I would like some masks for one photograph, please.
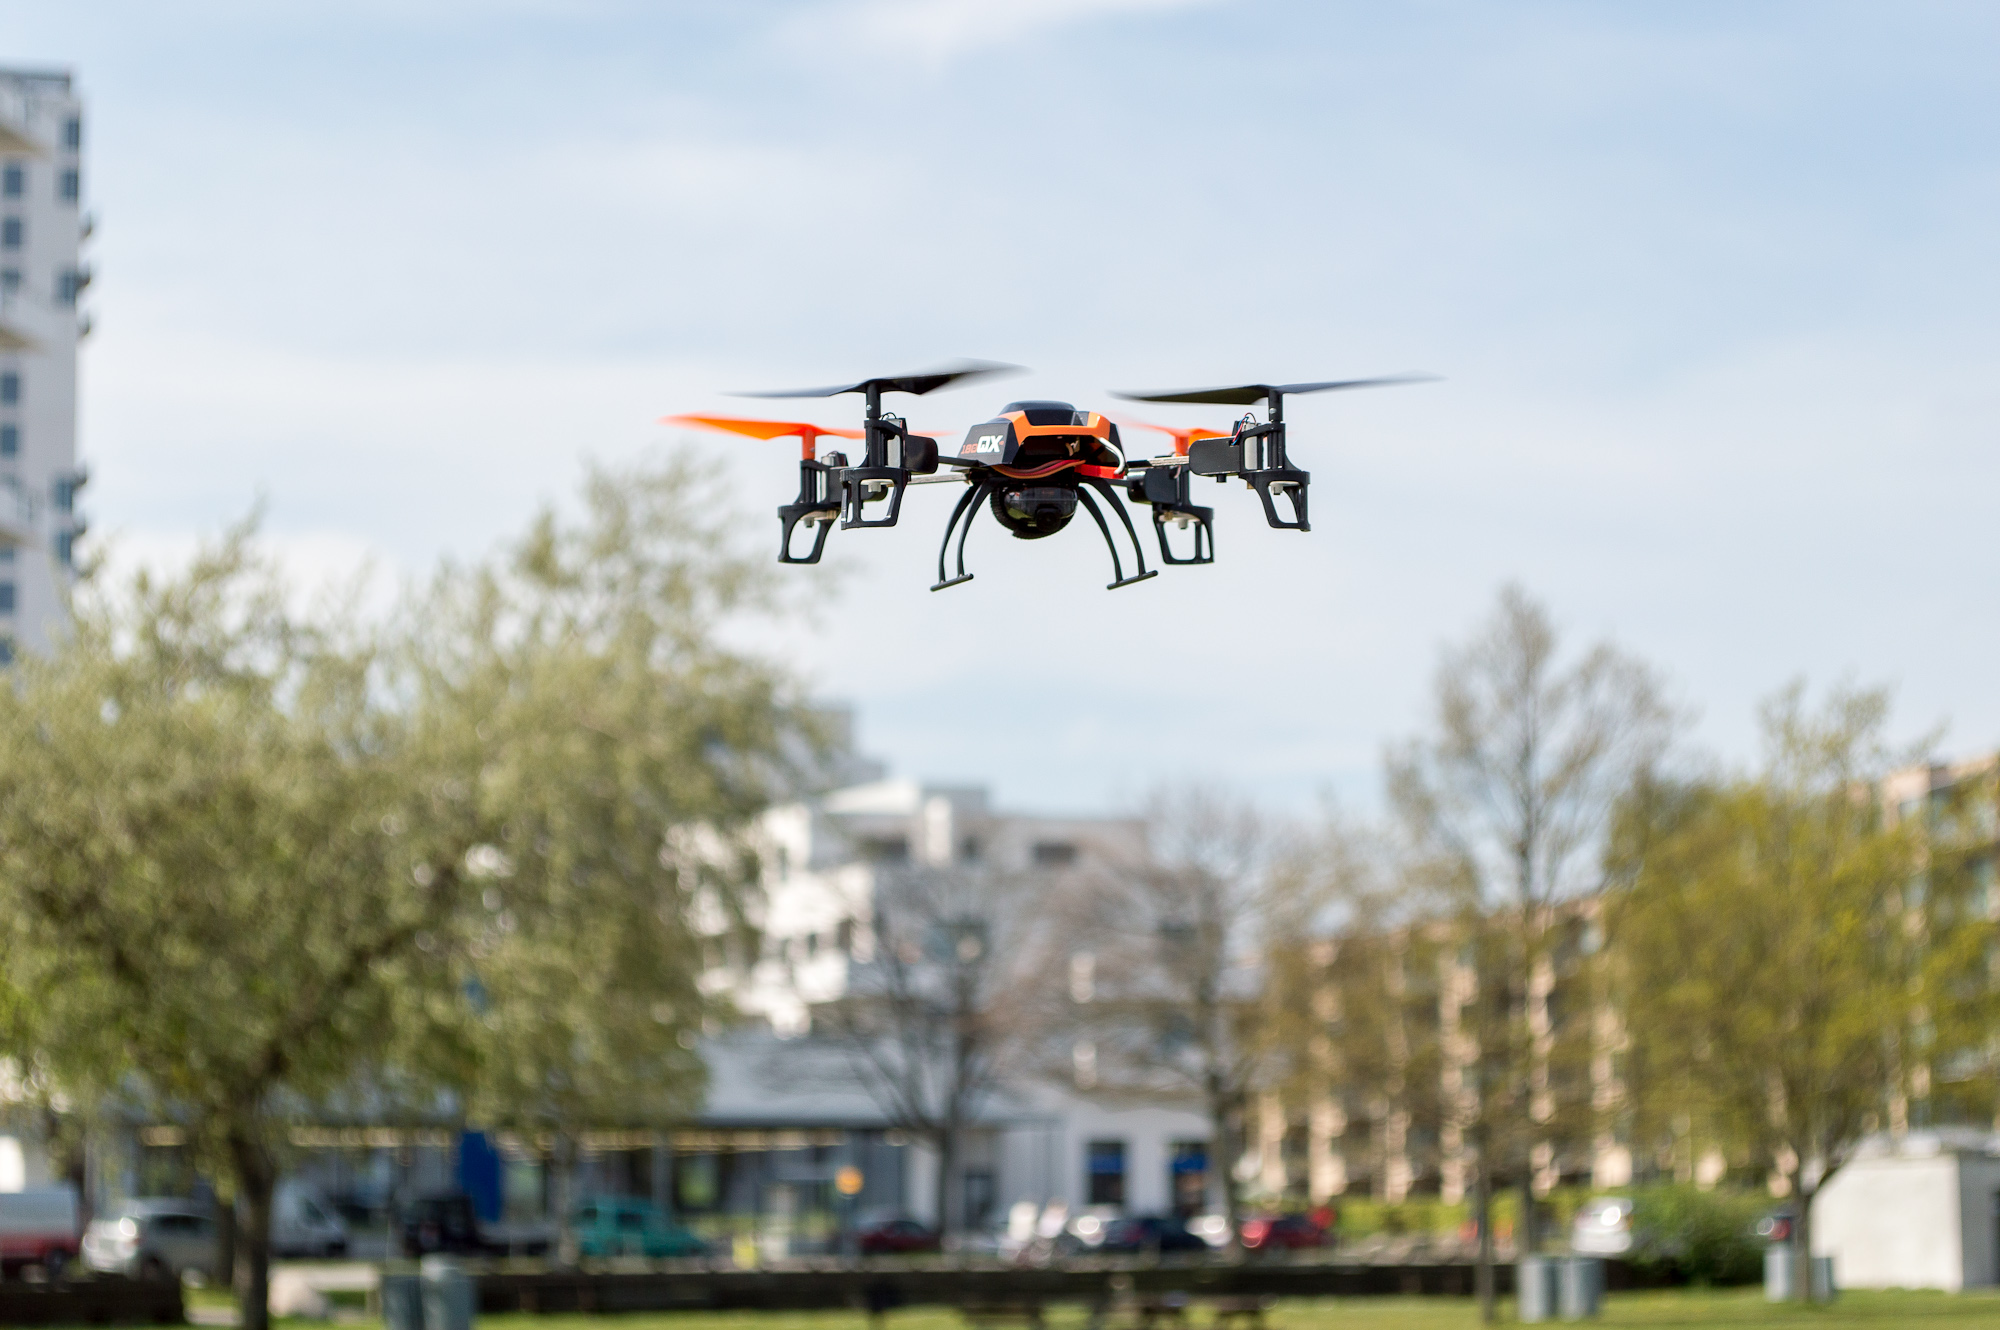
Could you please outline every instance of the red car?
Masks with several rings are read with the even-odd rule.
[[[900,1254],[941,1251],[940,1234],[913,1219],[897,1218],[879,1221],[862,1226],[857,1232],[859,1253],[865,1255]]]
[[[1319,1247],[1325,1244],[1325,1231],[1308,1216],[1303,1214],[1287,1214],[1247,1218],[1241,1223],[1241,1243],[1246,1250],[1302,1249]]]

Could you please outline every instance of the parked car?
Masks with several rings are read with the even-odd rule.
[[[641,1256],[651,1258],[702,1256],[708,1248],[701,1239],[646,1200],[622,1197],[600,1197],[586,1202],[573,1213],[572,1222],[581,1255],[589,1257]]]
[[[149,1279],[210,1277],[215,1263],[216,1224],[209,1210],[184,1200],[165,1198],[140,1198],[121,1203],[86,1227],[81,1246],[82,1263],[91,1270]]]
[[[76,1189],[66,1184],[0,1194],[0,1275],[17,1278],[23,1269],[34,1267],[51,1279],[59,1277],[67,1265],[78,1257],[80,1248],[78,1228],[79,1210]]]
[[[272,1254],[282,1257],[340,1257],[348,1253],[349,1233],[346,1223],[320,1195],[308,1187],[293,1183],[280,1183],[273,1196],[271,1230]]]
[[[903,1254],[941,1251],[941,1239],[938,1232],[911,1218],[889,1218],[862,1225],[856,1232],[859,1252],[864,1255]]]
[[[400,1208],[398,1231],[403,1254],[412,1258],[432,1254],[473,1255],[545,1255],[549,1245],[545,1236],[513,1244],[487,1232],[481,1224],[470,1197],[463,1193],[437,1193],[408,1202]]]
[[[1189,1229],[1184,1221],[1174,1216],[1138,1216],[1113,1220],[1105,1228],[1097,1250],[1108,1253],[1121,1253],[1191,1251],[1208,1251],[1208,1242]]]
[[[1589,1200],[1577,1214],[1572,1224],[1571,1247],[1576,1253],[1597,1256],[1616,1256],[1628,1254],[1633,1248],[1633,1200],[1622,1197],[1605,1197]]]
[[[1244,1219],[1240,1224],[1241,1245],[1247,1250],[1307,1249],[1321,1247],[1326,1241],[1325,1231],[1306,1214],[1291,1213],[1273,1216],[1257,1216]]]

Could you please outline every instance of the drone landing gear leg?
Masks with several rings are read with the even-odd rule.
[[[1156,577],[1159,571],[1146,569],[1142,549],[1130,518],[1112,490],[1102,480],[1093,480],[1078,488],[1077,493],[1079,499],[1098,525],[1106,541],[1114,562],[1114,582],[1107,585],[1107,589],[1117,589]],[[1090,489],[1097,489],[1117,513],[1131,541],[1137,563],[1138,572],[1130,578],[1124,576],[1115,541],[1108,524],[1099,506],[1091,496]]]
[[[969,486],[950,516],[940,547],[938,566],[938,581],[930,588],[933,592],[973,580],[973,575],[965,571],[964,561],[965,540],[977,515],[977,503],[990,490],[987,482],[982,480]],[[956,567],[957,576],[946,579],[946,557],[955,527],[960,531]],[[963,516],[963,527],[958,526]]]

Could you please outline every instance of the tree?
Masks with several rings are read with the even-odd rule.
[[[1073,954],[1088,961],[1087,993],[1072,983],[1066,1025],[1087,1047],[1093,1084],[1113,1094],[1194,1100],[1210,1121],[1209,1159],[1235,1244],[1243,1199],[1234,1164],[1242,1156],[1249,1103],[1282,1047],[1266,1008],[1263,958],[1278,900],[1272,868],[1281,842],[1278,833],[1250,807],[1214,790],[1187,788],[1156,793],[1148,814],[1145,857],[1109,871],[1061,902],[1063,936]]]
[[[1626,802],[1612,846],[1614,944],[1636,1059],[1659,1095],[1650,1112],[1698,1119],[1748,1157],[1772,1161],[1793,1182],[1799,1210],[1800,1295],[1806,1294],[1812,1200],[1867,1135],[1886,1126],[1914,1064],[1985,1058],[1994,1010],[1993,984],[1985,969],[1996,934],[1976,880],[1950,842],[1928,847],[1922,816],[1896,820],[1879,800],[1880,777],[1899,760],[1882,741],[1889,705],[1885,692],[1838,690],[1814,713],[1797,685],[1766,704],[1762,717],[1768,761],[1758,776],[1640,790]]]
[[[1650,668],[1602,643],[1565,666],[1557,633],[1545,609],[1516,586],[1503,588],[1495,614],[1467,645],[1445,652],[1435,679],[1433,732],[1388,755],[1390,798],[1411,840],[1411,882],[1457,913],[1473,954],[1478,992],[1465,1009],[1468,1054],[1455,1115],[1476,1156],[1475,1206],[1481,1235],[1479,1287],[1485,1319],[1494,1317],[1488,1201],[1494,1178],[1511,1173],[1521,1189],[1521,1252],[1534,1249],[1535,1150],[1545,1142],[1558,1109],[1547,1089],[1553,1048],[1537,979],[1549,961],[1553,903],[1592,884],[1593,856],[1618,797],[1658,759],[1672,735],[1675,719]]]
[[[717,626],[729,616],[770,603],[764,566],[737,552],[711,476],[683,458],[665,466],[592,471],[577,521],[545,510],[520,542],[480,567],[443,570],[411,617],[405,653],[417,714],[463,762],[483,839],[470,864],[480,890],[459,937],[465,1037],[477,1061],[469,1108],[478,1122],[522,1135],[551,1166],[561,1259],[574,1261],[572,1177],[585,1127],[662,1126],[697,1106],[705,1078],[694,1037],[719,1012],[699,988],[700,948],[692,918],[699,902],[740,914],[740,888],[755,872],[747,826],[811,750],[811,721],[789,679],[769,662],[721,646]]]
[[[871,948],[867,961],[856,965],[848,994],[814,1011],[814,1033],[839,1056],[837,1076],[862,1086],[890,1123],[928,1143],[938,1158],[934,1200],[940,1229],[948,1235],[963,1227],[964,1205],[959,1190],[964,1134],[1001,1084],[1020,1068],[1031,1036],[1037,966],[1046,920],[1036,908],[1034,882],[971,866],[884,866],[878,869],[870,922]]]
[[[71,631],[48,658],[24,657],[0,697],[0,912],[12,981],[29,1009],[38,1065],[75,1097],[90,1102],[136,1075],[158,1110],[184,1118],[194,1147],[242,1207],[246,1326],[265,1326],[271,1198],[288,1119],[350,1081],[423,994],[439,991],[441,946],[464,897],[471,791],[433,777],[404,717],[381,705],[373,650],[290,614],[276,570],[255,558],[246,524],[174,578],[138,576],[122,587],[80,598]]]

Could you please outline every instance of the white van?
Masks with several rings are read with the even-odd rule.
[[[296,1258],[328,1258],[345,1256],[349,1248],[349,1233],[345,1223],[317,1191],[302,1183],[280,1182],[273,1197],[271,1244],[273,1256]]]

